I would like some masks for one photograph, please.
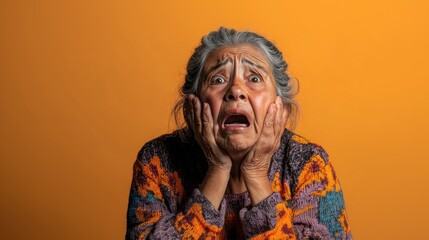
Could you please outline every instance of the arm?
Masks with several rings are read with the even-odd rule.
[[[281,137],[283,134],[287,113],[282,103],[281,99],[277,97],[275,102],[268,110],[264,123],[261,135],[255,145],[247,155],[241,166],[243,176],[253,207],[241,209],[240,216],[246,238],[257,239],[296,239],[292,227],[292,212],[278,192],[274,194],[267,174],[273,154],[279,148]]]
[[[202,105],[198,97],[192,94],[188,96],[186,105],[188,122],[194,133],[194,137],[203,151],[208,163],[208,169],[204,179],[200,187],[201,193],[217,208],[219,207],[225,193],[230,176],[231,166],[232,168],[232,162],[228,154],[217,146],[214,135],[214,127],[213,118],[211,114],[210,107],[207,103]]]
[[[352,239],[350,229],[348,225],[342,191],[338,179],[332,166],[328,159],[327,155],[321,147],[313,147],[313,153],[299,172],[296,186],[293,192],[290,204],[293,210],[293,222],[294,230],[298,238],[331,239]],[[304,144],[308,144],[304,140]]]
[[[246,239],[262,240],[263,239],[287,239],[289,240],[296,239],[292,225],[292,212],[278,192],[272,194],[257,205],[250,208],[245,208],[240,211],[240,217],[243,224],[243,228],[245,233]]]
[[[321,147],[309,143],[297,136],[293,136],[292,139],[305,145],[311,149],[311,153],[308,158],[301,164],[294,163],[293,166],[301,166],[300,169],[293,169],[296,177],[296,185],[293,189],[292,198],[286,202],[277,192],[273,194],[259,203],[259,204],[248,209],[243,209],[240,213],[245,231],[248,237],[254,239],[265,239],[269,238],[280,239],[317,239],[321,240],[330,239],[352,240],[352,237],[348,223],[343,196],[339,182],[331,163],[328,160],[328,156]],[[294,158],[301,162],[303,156],[308,154],[297,153],[297,157],[290,157],[289,160]]]
[[[219,212],[196,188],[184,206],[184,208],[179,209],[178,204],[179,199],[183,199],[184,191],[176,172],[171,173],[163,169],[159,156],[154,156],[147,160],[138,159],[134,166],[134,174],[130,193],[127,222],[127,232],[126,239],[143,239],[147,238],[152,239],[174,239],[186,237],[201,238],[218,237],[222,229],[225,210],[224,203]]]
[[[171,187],[172,182],[180,181],[176,173],[169,173],[164,171],[157,156],[152,156],[149,163],[143,164],[140,160],[135,163],[134,175],[129,204],[127,239],[139,239],[144,237],[173,239],[180,238],[189,238],[202,239],[214,237],[219,238],[223,225],[226,205],[221,203],[229,180],[229,173],[232,165],[229,156],[216,145],[213,133],[213,121],[208,103],[202,108],[201,103],[196,96],[190,94],[185,105],[186,116],[195,138],[203,151],[208,163],[208,170],[199,188],[194,190],[193,194],[187,202],[183,211],[179,211],[175,208],[177,204],[175,199],[180,199],[181,183]]]

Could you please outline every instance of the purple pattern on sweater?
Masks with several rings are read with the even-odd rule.
[[[137,190],[152,180],[145,175],[136,167],[130,194],[127,223],[127,239],[137,239],[142,236],[152,239],[175,239],[182,238],[184,233],[175,228],[178,215],[183,216],[182,220],[188,224],[198,217],[189,210],[196,206],[201,207],[204,224],[215,226],[225,229],[229,229],[225,236],[229,239],[249,238],[255,236],[262,236],[276,227],[278,218],[292,218],[293,230],[284,226],[277,228],[284,233],[295,235],[297,239],[352,239],[350,232],[335,232],[335,235],[331,235],[332,226],[324,224],[319,217],[319,204],[322,197],[313,193],[325,190],[328,184],[327,179],[308,183],[297,192],[298,179],[312,156],[319,156],[328,164],[328,156],[321,146],[310,143],[303,143],[292,140],[293,133],[286,130],[282,138],[280,147],[273,156],[268,176],[272,182],[276,176],[280,176],[281,185],[289,188],[282,190],[285,195],[275,192],[256,206],[252,207],[247,193],[232,195],[225,195],[219,210],[214,208],[211,204],[198,189],[207,169],[207,164],[201,150],[190,134],[185,141],[175,133],[162,136],[146,144],[138,154],[136,166],[147,166],[155,155],[161,160],[161,167],[169,173],[176,172],[179,179],[173,178],[168,179],[169,185],[174,186],[180,182],[184,189],[184,195],[172,192],[167,186],[159,186],[163,199],[158,199],[151,194],[143,195]],[[292,210],[293,216],[285,212],[278,212],[276,205],[283,204]],[[236,215],[240,218],[238,225],[227,218]],[[209,231],[201,233],[198,238],[205,239],[209,237]],[[151,216],[160,216],[159,221],[153,222],[149,221]],[[318,165],[312,165],[311,170],[315,172],[321,170]],[[149,166],[156,174],[159,169]],[[340,216],[334,215],[337,220]]]
[[[240,212],[240,217],[243,222],[248,223],[244,225],[244,232],[246,237],[252,237],[261,233],[271,230],[275,227],[277,220],[277,216],[276,218],[277,212],[276,205],[283,202],[282,199],[278,193],[273,193],[272,195],[260,202],[257,206],[249,208],[243,208]]]

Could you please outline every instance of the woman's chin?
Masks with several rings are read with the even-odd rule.
[[[228,152],[231,158],[243,158],[254,144],[255,144],[255,140],[253,140],[257,138],[249,138],[249,137],[233,135],[234,136],[229,136],[225,139],[221,139],[217,141],[218,145],[223,149]]]

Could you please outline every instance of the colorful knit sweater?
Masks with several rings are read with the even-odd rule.
[[[162,136],[149,142],[142,148],[134,165],[134,171],[129,200],[126,239],[291,239],[352,239],[348,225],[342,191],[337,177],[325,151],[319,146],[285,129],[280,147],[273,156],[268,174],[274,193],[257,205],[252,207],[248,193],[225,195],[219,209],[215,209],[198,189],[207,169],[207,164],[201,150],[192,137],[185,140],[179,137],[178,132]]]

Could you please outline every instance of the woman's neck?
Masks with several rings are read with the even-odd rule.
[[[227,188],[226,193],[231,194],[237,194],[242,193],[247,191],[245,184],[245,183],[241,174],[241,162],[243,161],[234,161],[233,159],[233,165],[231,169],[229,182]]]

